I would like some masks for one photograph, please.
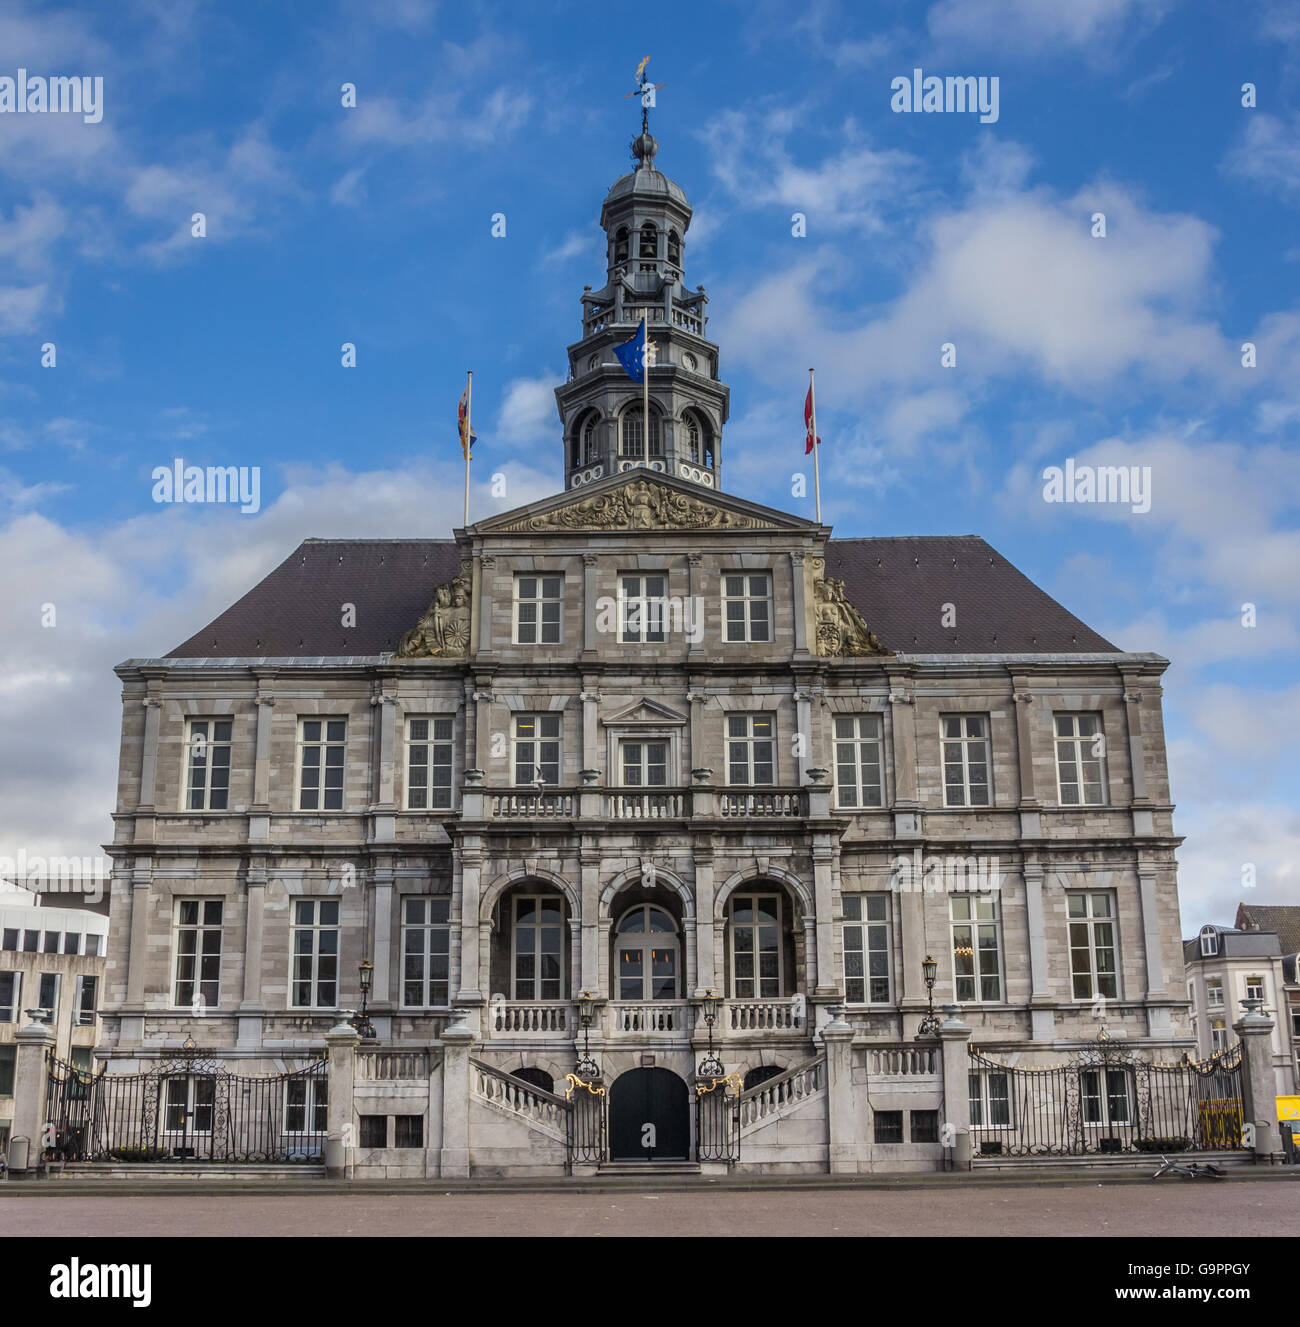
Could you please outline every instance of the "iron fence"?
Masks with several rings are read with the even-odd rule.
[[[729,1074],[724,1077],[697,1083],[695,1120],[696,1136],[696,1155],[699,1162],[739,1161],[741,1121],[740,1096],[744,1084],[737,1074]]]
[[[576,1072],[566,1075],[567,1089],[565,1093],[566,1137],[567,1161],[570,1168],[575,1164],[598,1165],[606,1160],[606,1118],[607,1096],[606,1089],[597,1080],[585,1081]]]

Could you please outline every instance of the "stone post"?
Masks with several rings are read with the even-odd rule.
[[[954,1169],[962,1171],[971,1170],[972,1148],[970,1127],[969,1064],[969,1043],[973,1030],[960,1019],[960,1010],[955,1006],[944,1006],[945,1017],[938,1030],[941,1047],[944,1108],[941,1138],[946,1135],[952,1137]]]
[[[442,1032],[444,1051],[442,1071],[443,1093],[442,1118],[442,1143],[439,1166],[439,1178],[468,1178],[470,1171],[469,1118],[469,1053],[475,1038],[472,1030],[463,1023],[454,1023]]]
[[[36,1173],[42,1149],[42,1131],[44,1126],[48,1075],[46,1056],[55,1043],[54,1031],[46,1024],[33,1022],[17,1031],[13,1118],[10,1142],[10,1175],[14,1180],[30,1178]],[[25,1168],[20,1170],[13,1166],[13,1141],[25,1137],[29,1142]]]
[[[328,1078],[327,1136],[325,1148],[325,1161],[327,1177],[335,1179],[347,1178],[352,1169],[356,1145],[355,1129],[354,1092],[356,1068],[356,1052],[362,1038],[350,1024],[340,1022],[324,1035],[328,1050],[327,1072]]]
[[[1262,1000],[1249,999],[1240,1002],[1247,1012],[1232,1026],[1241,1041],[1242,1051],[1241,1069],[1243,1125],[1254,1124],[1254,1152],[1256,1162],[1272,1162],[1281,1151],[1280,1133],[1277,1126],[1276,1081],[1272,1060],[1271,1037],[1274,1027],[1273,1021],[1261,1011]]]
[[[831,1174],[852,1174],[858,1172],[858,1154],[855,1105],[852,1078],[852,1027],[843,1020],[838,1009],[832,1020],[821,1028],[821,1036],[826,1049],[827,1066],[828,1136],[828,1169]]]

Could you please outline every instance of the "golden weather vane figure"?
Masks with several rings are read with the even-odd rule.
[[[625,94],[625,98],[640,96],[643,111],[642,120],[642,131],[647,132],[648,116],[648,109],[656,106],[655,93],[666,85],[653,83],[644,77],[644,72],[650,60],[651,56],[645,56],[638,64],[635,75],[636,86],[633,91]]]

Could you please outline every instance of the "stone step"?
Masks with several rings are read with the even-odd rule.
[[[630,1161],[626,1162],[607,1162],[600,1165],[597,1172],[602,1177],[645,1177],[661,1178],[665,1176],[698,1175],[702,1173],[699,1163],[676,1161]]]

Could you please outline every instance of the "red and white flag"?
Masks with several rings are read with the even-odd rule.
[[[805,455],[811,454],[815,444],[819,446],[822,441],[820,437],[814,437],[814,417],[812,388],[811,384],[806,398],[804,410],[806,437]]]

